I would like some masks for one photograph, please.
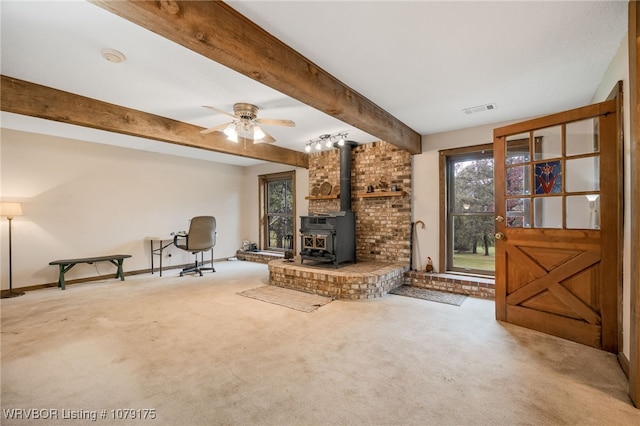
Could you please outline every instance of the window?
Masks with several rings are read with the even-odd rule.
[[[443,235],[441,247],[441,257],[444,257],[444,270],[483,275],[495,275],[494,206],[494,174],[492,145],[485,146],[441,151],[441,179],[446,187],[442,205],[444,222],[441,226]]]
[[[259,176],[260,200],[261,236],[260,247],[266,250],[281,251],[294,250],[295,240],[294,236],[295,212],[295,171]]]

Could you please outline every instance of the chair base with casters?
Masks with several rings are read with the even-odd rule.
[[[196,259],[194,265],[189,267],[184,268],[180,273],[181,278],[185,273],[199,273],[200,276],[204,276],[203,275],[202,271],[208,271],[217,272],[213,266],[213,248],[211,251],[211,267],[207,267],[203,266],[204,264],[203,253],[205,252],[200,252],[201,256],[201,260],[202,261],[198,262],[198,256],[197,258],[198,253],[193,253]]]

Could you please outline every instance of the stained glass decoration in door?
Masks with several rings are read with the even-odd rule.
[[[539,195],[548,194],[554,194],[561,193],[562,189],[562,166],[560,161],[551,161],[549,162],[539,163],[535,164],[535,194]]]

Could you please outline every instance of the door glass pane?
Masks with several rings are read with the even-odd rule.
[[[584,154],[594,153],[599,151],[599,144],[597,130],[598,118],[585,120],[566,124],[566,155],[569,156]]]
[[[567,228],[576,229],[599,229],[599,224],[600,220],[599,213],[599,194],[588,194],[586,195],[582,195],[568,196],[566,199],[566,218]]]
[[[534,160],[542,160],[554,158],[558,158],[562,156],[562,126],[555,126],[549,128],[541,129],[534,132],[534,147],[533,145]]]
[[[465,270],[476,271],[494,272],[495,246],[494,231],[495,233],[495,221],[493,216],[479,215],[454,216],[453,233],[454,248],[453,261],[453,268]]]
[[[554,197],[539,197],[534,200],[534,223],[536,228],[562,228],[562,196],[556,196]]]
[[[567,192],[598,191],[599,189],[599,156],[595,156],[591,157],[587,157],[574,159],[570,159],[566,161],[566,186]]]
[[[535,194],[554,194],[562,192],[562,165],[560,161],[552,161],[548,162],[535,164]]]
[[[506,139],[506,153],[505,164],[517,164],[527,162],[529,161],[529,134],[527,133],[509,136]]]
[[[506,212],[507,216],[506,223],[507,227],[514,228],[531,228],[530,219],[530,198],[517,198],[515,199],[506,199]]]
[[[530,180],[530,166],[526,165],[527,166],[520,166],[508,167],[505,172],[506,196],[514,195],[527,195],[531,193]]]

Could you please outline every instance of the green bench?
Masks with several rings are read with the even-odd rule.
[[[56,260],[49,263],[49,265],[59,265],[59,274],[58,285],[63,291],[65,288],[64,274],[77,264],[82,263],[92,264],[96,262],[108,261],[117,267],[117,270],[115,278],[119,278],[124,281],[123,263],[124,259],[132,257],[131,255],[107,255],[109,256],[90,257],[86,258],[72,259]]]

